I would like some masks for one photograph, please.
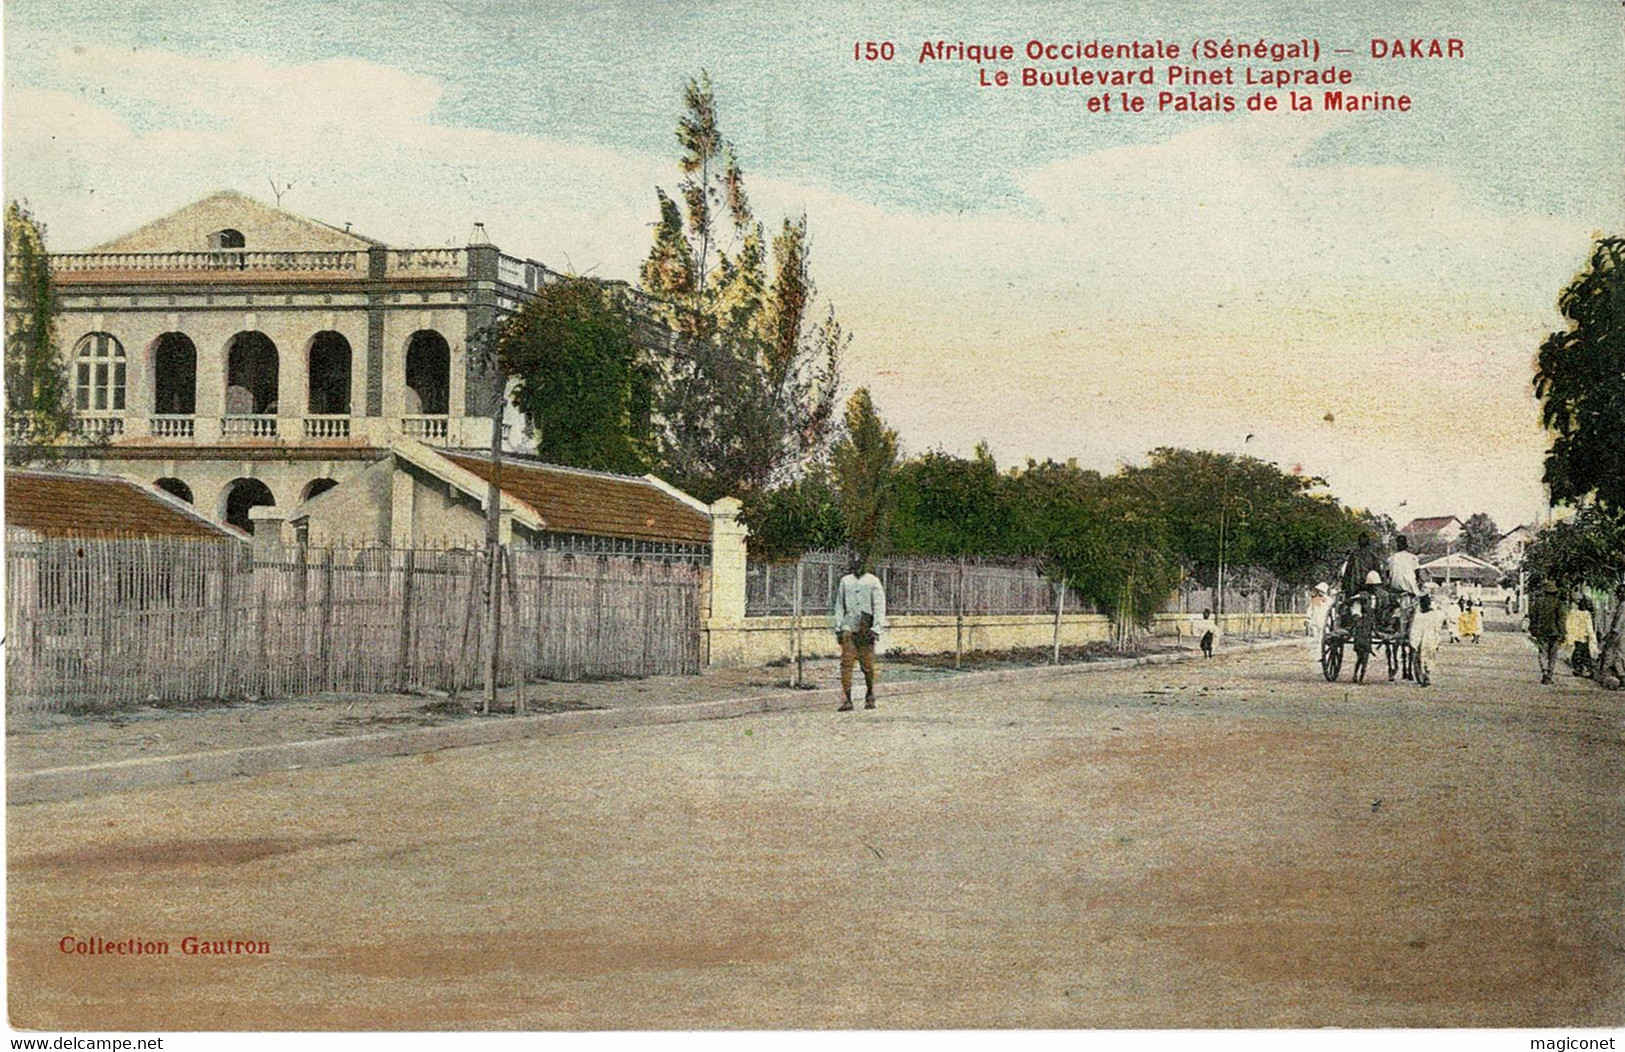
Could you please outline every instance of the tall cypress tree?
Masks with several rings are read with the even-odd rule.
[[[656,414],[662,472],[704,498],[758,489],[784,478],[827,447],[834,422],[840,359],[849,339],[830,308],[819,322],[810,318],[815,289],[809,272],[810,244],[805,217],[785,221],[770,246],[763,227],[754,217],[735,149],[722,133],[709,77],[703,73],[684,87],[684,110],[677,127],[680,181],[676,198],[657,190],[660,213],[652,249],[640,272],[642,286],[656,301],[676,339],[656,350],[661,381]]]
[[[898,433],[887,426],[876,410],[867,388],[858,388],[847,402],[845,414],[845,432],[833,448],[832,460],[839,505],[845,524],[848,543],[866,562],[885,553],[888,548],[895,500],[892,485],[898,454]]]

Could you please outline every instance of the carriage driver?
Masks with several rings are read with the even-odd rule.
[[[1395,540],[1396,550],[1389,556],[1387,569],[1388,586],[1396,592],[1407,594],[1414,599],[1424,595],[1424,590],[1420,582],[1420,565],[1417,556],[1408,550],[1408,538],[1400,534]]]
[[[1372,539],[1369,533],[1363,532],[1358,537],[1356,547],[1349,555],[1344,564],[1341,580],[1341,590],[1344,597],[1351,597],[1361,591],[1370,573],[1379,569],[1379,556],[1372,546]]]

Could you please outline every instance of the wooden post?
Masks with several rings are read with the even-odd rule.
[[[231,605],[231,576],[235,566],[235,553],[230,545],[221,545],[220,550],[218,592],[219,600],[216,612],[220,619],[216,673],[213,692],[217,698],[225,698],[229,692],[230,647]]]
[[[321,592],[319,612],[318,657],[319,680],[317,690],[330,690],[331,635],[333,612],[333,589],[334,577],[333,552],[331,548],[324,550],[322,565]]]
[[[1054,633],[1053,658],[1052,663],[1058,665],[1060,661],[1060,654],[1061,648],[1060,637],[1067,587],[1067,579],[1064,575],[1060,583],[1057,597]]]
[[[504,559],[506,573],[505,577],[511,602],[515,636],[519,637],[512,648],[512,662],[515,681],[515,715],[524,715],[526,710],[526,684],[527,670],[523,643],[524,625],[520,617],[520,606],[518,592],[517,569],[510,553],[506,553]]]
[[[795,670],[793,685],[797,688],[802,687],[804,658],[803,651],[803,567],[799,555],[795,564],[793,641]]]
[[[268,648],[269,627],[267,587],[263,576],[255,574],[262,579],[257,581],[257,627],[258,659],[254,674],[263,679],[258,692],[262,697],[271,693],[271,671],[269,667]],[[276,571],[268,566],[266,576]]]
[[[1123,619],[1123,647],[1125,651],[1132,646],[1134,635],[1135,613],[1134,588],[1134,575],[1132,571],[1128,575],[1127,587],[1125,595],[1125,604],[1126,614]]]
[[[498,653],[498,633],[500,625],[500,502],[502,408],[504,399],[500,388],[492,418],[491,455],[491,475],[488,488],[486,526],[487,556],[488,560],[487,609],[484,628],[484,693],[481,710],[488,715],[495,697]]]
[[[396,667],[396,690],[405,691],[410,683],[410,666],[412,635],[413,595],[415,572],[415,549],[408,548],[405,553],[402,571],[401,603],[399,613],[399,631]]]
[[[546,666],[546,655],[541,628],[544,625],[552,625],[557,621],[552,612],[552,589],[550,584],[552,569],[552,558],[550,553],[541,553],[536,556],[537,573],[535,597],[535,604],[537,612],[537,629],[534,633],[535,658],[534,665],[545,674]]]
[[[658,660],[653,656],[654,626],[659,621],[662,602],[669,589],[670,564],[666,563],[660,571],[655,568],[662,564],[646,564],[643,568],[644,587],[643,591],[644,599],[642,611],[642,647],[639,669],[642,676],[655,675],[653,670],[659,666]],[[652,579],[658,574],[662,578],[657,585]]]
[[[956,627],[955,666],[958,670],[961,666],[963,648],[963,634],[965,599],[964,593],[965,577],[965,558],[962,554],[959,560],[956,576],[955,597]]]
[[[468,562],[469,572],[463,622],[463,629],[460,644],[452,659],[452,679],[449,689],[450,698],[455,699],[463,683],[466,666],[465,659],[469,649],[469,638],[476,611],[476,601],[479,590],[478,583],[482,566],[478,558],[470,558]]]
[[[604,653],[603,634],[603,569],[600,559],[594,559],[591,587],[593,618],[594,623],[592,644],[588,652],[596,660]],[[601,660],[596,669],[589,667],[585,670],[587,674],[600,673],[604,670]]]

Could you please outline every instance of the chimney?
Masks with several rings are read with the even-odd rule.
[[[287,518],[287,510],[273,506],[256,506],[249,509],[249,517],[253,526],[252,543],[254,558],[260,561],[279,561],[283,558],[285,543],[283,531]]]

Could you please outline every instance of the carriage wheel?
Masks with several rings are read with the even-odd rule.
[[[1342,665],[1343,655],[1343,644],[1339,641],[1334,641],[1328,638],[1322,642],[1321,666],[1324,677],[1328,682],[1335,681],[1338,677]]]

